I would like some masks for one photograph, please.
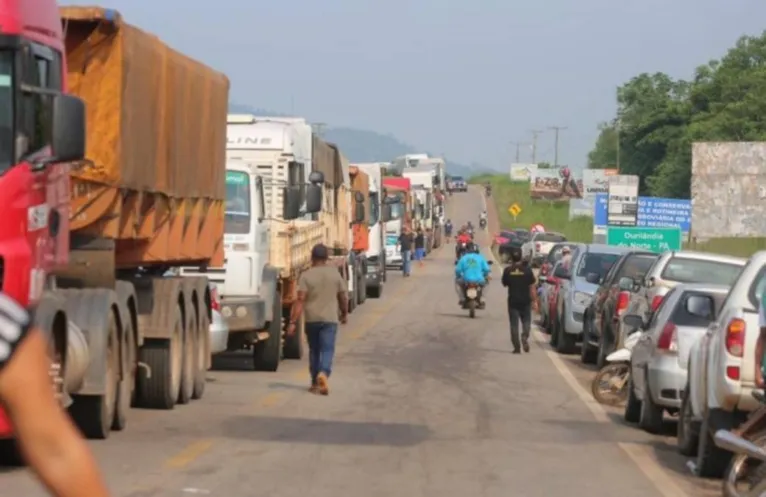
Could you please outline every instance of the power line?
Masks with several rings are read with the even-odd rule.
[[[520,154],[521,146],[526,145],[528,144],[525,142],[512,141],[508,144],[515,145],[516,149],[515,156],[515,161],[516,163],[520,163]]]
[[[558,167],[559,149],[559,132],[567,129],[567,127],[559,126],[550,126],[549,129],[554,131],[555,138],[554,139],[554,167]]]

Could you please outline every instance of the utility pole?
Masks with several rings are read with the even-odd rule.
[[[515,156],[515,163],[520,163],[520,154],[521,146],[526,145],[526,143],[522,142],[515,142],[511,141],[513,142],[508,142],[512,145],[515,145],[516,149]]]
[[[544,131],[542,130],[530,130],[530,134],[531,133],[533,137],[532,144],[532,161],[530,161],[534,164],[537,164],[537,142],[538,136]]]
[[[554,162],[553,166],[558,168],[559,145],[559,132],[567,129],[567,127],[557,126],[550,126],[549,129],[553,130],[555,134],[554,149]]]

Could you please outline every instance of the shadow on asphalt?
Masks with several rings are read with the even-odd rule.
[[[309,444],[382,446],[405,447],[418,445],[430,439],[433,433],[427,426],[401,423],[349,422],[303,418],[293,418],[258,416],[238,416],[228,420],[223,429],[223,435],[235,439],[243,439],[269,442],[304,443]]]

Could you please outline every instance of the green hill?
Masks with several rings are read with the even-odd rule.
[[[390,134],[384,134],[372,131],[347,127],[337,127],[327,126],[323,131],[323,136],[327,141],[337,144],[351,162],[367,162],[390,161],[396,157],[409,153],[415,153],[422,152],[422,149],[403,142]],[[454,162],[447,160],[447,174],[469,177],[489,169],[477,164],[467,165]],[[230,102],[229,111],[233,113],[245,113],[266,116],[288,117],[289,114],[281,113]],[[431,153],[426,151],[430,155],[437,155]]]

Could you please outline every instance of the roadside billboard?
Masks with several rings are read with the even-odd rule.
[[[595,197],[589,198],[571,198],[569,201],[569,219],[571,220],[576,217],[585,216],[593,218],[595,206]]]
[[[636,226],[644,228],[653,228],[676,227],[680,229],[682,233],[686,234],[690,232],[692,221],[692,210],[691,201],[687,199],[682,199],[651,197],[639,197]],[[598,194],[594,204],[594,233],[604,234],[608,225],[608,194]]]
[[[608,202],[608,226],[636,226],[637,222],[638,204],[639,178],[635,175],[617,175],[609,177]]]
[[[530,182],[530,198],[535,199],[542,199],[554,201],[568,201],[572,198],[583,198],[583,183],[582,178],[578,174],[567,167],[561,167],[559,168],[538,168],[531,177]]]
[[[587,169],[583,171],[583,197],[588,198],[595,198],[596,195],[600,193],[608,193],[609,187],[609,177],[620,174],[618,169]]]
[[[692,144],[692,176],[691,180],[692,236],[701,240],[722,237],[766,237],[766,217],[763,213],[764,201],[766,197],[766,142],[702,142]]]
[[[531,178],[534,173],[538,169],[538,165],[536,164],[513,163],[510,167],[510,181],[529,182]]]

